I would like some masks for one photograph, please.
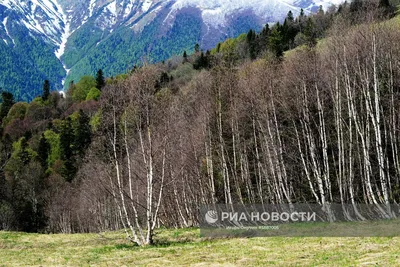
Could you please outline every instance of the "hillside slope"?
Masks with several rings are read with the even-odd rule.
[[[184,50],[191,51],[197,42],[204,49],[212,48],[219,42],[247,31],[251,28],[260,30],[264,24],[282,20],[290,9],[297,15],[302,7],[308,12],[315,11],[321,3],[324,7],[342,2],[338,0],[324,0],[318,1],[306,0],[242,1],[236,0],[232,1],[220,0],[211,1],[187,0],[170,0],[166,1],[154,0],[109,0],[105,1],[95,0],[75,1],[55,0],[36,0],[32,1],[0,0],[0,57],[8,59],[0,74],[0,86],[7,90],[14,92],[19,100],[31,100],[39,93],[44,79],[50,80],[53,90],[60,90],[68,86],[71,80],[77,81],[84,75],[93,75],[100,67],[109,76],[121,73],[144,61],[158,62],[178,54],[182,54]],[[20,84],[21,79],[26,84]]]

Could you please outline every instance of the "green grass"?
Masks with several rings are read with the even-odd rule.
[[[98,234],[77,234],[71,235],[57,234],[53,235],[31,234],[11,232],[0,232],[0,266],[136,266],[140,265],[145,266],[264,266],[268,265],[289,266],[400,266],[400,237],[341,238],[299,237],[240,238],[236,239],[214,239],[200,238],[200,233],[198,229],[182,229],[180,230],[157,230],[156,245],[152,247],[137,247],[125,240],[123,232],[110,232]]]

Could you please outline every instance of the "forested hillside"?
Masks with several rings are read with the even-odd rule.
[[[84,75],[95,75],[98,69],[102,69],[110,76],[123,73],[144,61],[151,63],[157,63],[183,53],[185,51],[192,53],[196,42],[204,49],[211,49],[219,42],[235,37],[252,28],[258,31],[266,24],[282,21],[290,7],[296,16],[303,7],[306,14],[317,11],[318,7],[314,0],[271,0],[267,1],[257,0],[246,1],[236,0],[213,0],[209,1],[195,0],[58,0],[35,1],[0,0],[0,57],[2,61],[0,68],[0,88],[12,92],[17,101],[31,101],[40,94],[41,86],[44,80],[49,80],[54,91],[66,90],[72,80],[76,82]],[[343,0],[320,0],[317,4],[327,7],[331,4],[339,4]]]
[[[0,58],[1,56],[0,73],[1,77],[0,84],[0,89],[13,92],[15,98],[24,101],[30,101],[40,94],[41,90],[41,85],[45,79],[49,79],[54,85],[58,85],[54,89],[62,90],[61,81],[66,74],[59,60],[55,57],[53,52],[54,46],[48,44],[42,40],[33,37],[25,30],[17,26],[10,26],[10,32],[19,37],[14,40],[8,40],[9,44],[2,41],[0,43]]]
[[[124,74],[104,80],[102,70],[95,77],[87,76],[71,86],[65,97],[49,92],[49,82],[44,83],[42,96],[29,103],[14,103],[12,94],[4,92],[0,115],[2,123],[0,194],[0,229],[65,233],[98,231],[125,228],[130,239],[140,245],[152,243],[153,230],[157,227],[186,227],[199,224],[198,211],[200,205],[214,203],[343,203],[352,204],[357,215],[357,202],[375,205],[387,218],[392,216],[389,204],[400,202],[399,124],[400,56],[400,19],[388,1],[354,1],[328,11],[321,10],[315,15],[300,14],[296,19],[290,11],[284,23],[266,27],[259,32],[252,31],[221,43],[212,51],[201,51],[201,47],[195,46],[194,53],[153,65],[138,66]]]

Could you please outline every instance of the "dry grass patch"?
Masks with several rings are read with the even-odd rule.
[[[126,266],[267,266],[271,265],[286,266],[400,266],[400,238],[347,238],[295,237],[245,238],[209,240],[201,237],[198,229],[188,229],[184,230],[158,230],[155,247],[141,247],[135,246],[126,241],[122,232],[114,232],[98,234],[48,235],[0,232],[0,266]]]

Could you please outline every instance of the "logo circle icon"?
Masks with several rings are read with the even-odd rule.
[[[208,211],[205,215],[205,220],[208,222],[206,223],[212,224],[216,223],[218,220],[218,215],[217,211],[213,210]]]

